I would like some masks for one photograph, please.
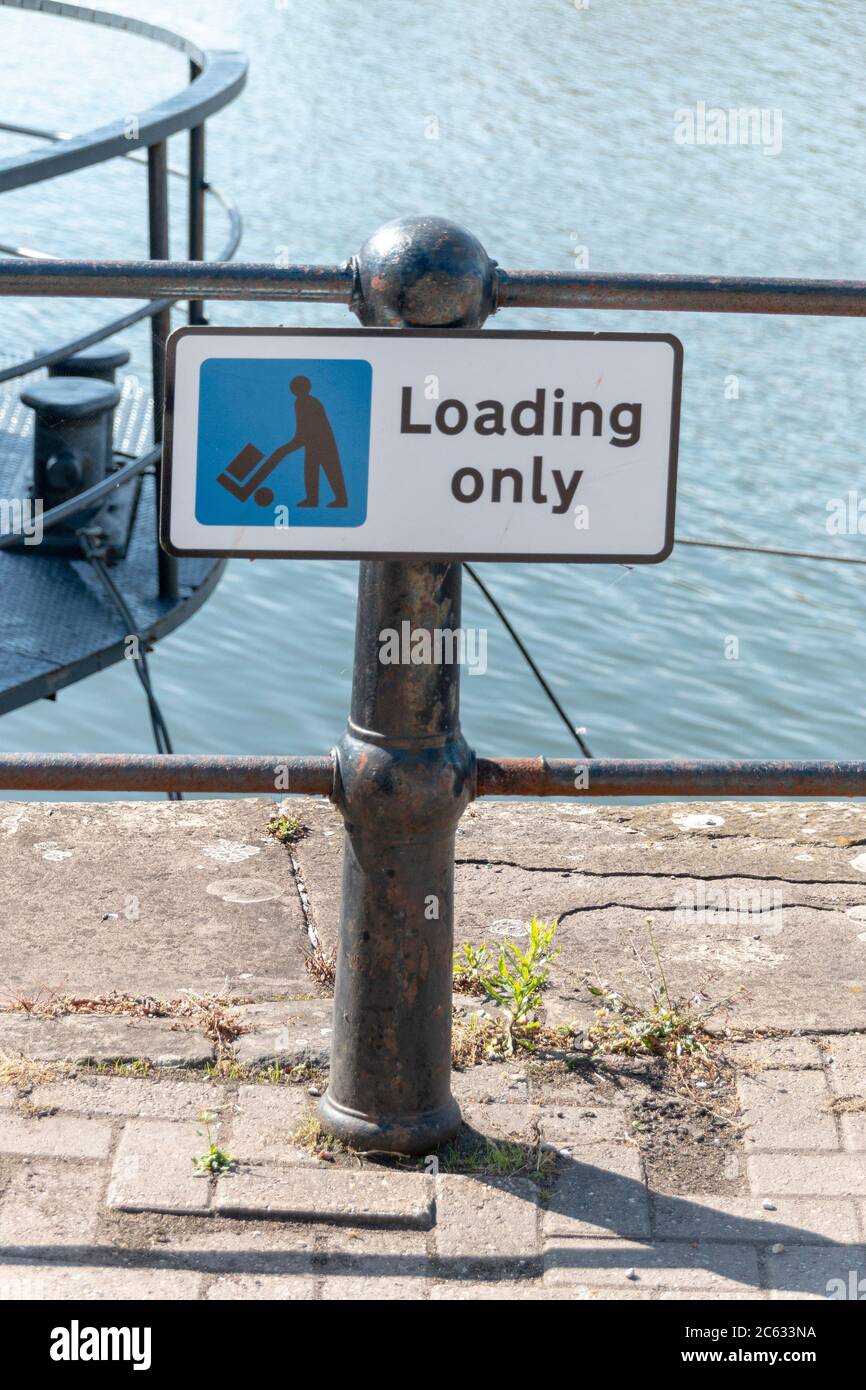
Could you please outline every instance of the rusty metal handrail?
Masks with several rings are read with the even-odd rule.
[[[352,298],[353,276],[351,266],[315,266],[293,265],[283,269],[267,263],[180,261],[119,261],[53,260],[46,262],[0,259],[0,294],[46,297],[206,299],[254,301],[307,300],[350,304]]]
[[[477,796],[616,797],[628,796],[710,798],[791,796],[802,797],[849,797],[866,795],[866,761],[825,761],[658,759],[478,759],[477,766]]]
[[[493,270],[493,310],[514,307],[777,314],[866,317],[866,282],[838,280],[577,273],[507,270],[497,267]],[[179,261],[52,260],[49,264],[0,259],[0,294],[113,298],[161,297],[245,301],[352,303],[359,293],[354,258],[342,265],[288,265]]]
[[[334,779],[334,757],[262,756],[218,756],[122,754],[14,753],[0,755],[0,788],[22,790],[199,792],[224,793],[263,792],[278,793],[281,789],[299,793],[330,796]]]
[[[498,307],[571,308],[602,310],[629,310],[853,316],[866,316],[866,282],[837,280],[748,277],[650,275],[618,273],[499,271]]]
[[[688,760],[642,759],[477,759],[473,796],[624,797],[852,797],[866,794],[866,761]],[[32,753],[0,754],[0,790],[31,790],[296,794],[334,796],[335,756],[252,756]]]

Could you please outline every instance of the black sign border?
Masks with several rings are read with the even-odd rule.
[[[484,561],[506,563],[658,564],[669,557],[673,549],[683,360],[683,345],[676,336],[664,333],[591,332],[498,330],[468,330],[437,328],[376,328],[252,327],[197,325],[180,327],[171,334],[166,344],[166,387],[163,438],[164,445],[159,505],[160,515],[160,544],[167,553],[179,558],[381,560]],[[176,361],[177,345],[183,336],[336,337],[373,338],[396,334],[415,338],[551,340],[580,341],[663,341],[674,349],[674,376],[672,397],[665,540],[662,550],[653,555],[519,554],[424,551],[312,551],[213,549],[180,549],[172,543],[169,535]]]

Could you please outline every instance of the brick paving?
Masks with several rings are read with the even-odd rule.
[[[747,1192],[678,1194],[652,1190],[622,1102],[551,1105],[545,1098],[549,1083],[504,1064],[488,1064],[455,1074],[455,1091],[466,1095],[466,1119],[474,1131],[496,1142],[520,1139],[532,1126],[557,1155],[557,1174],[541,1186],[526,1176],[399,1170],[369,1162],[348,1168],[293,1144],[290,1138],[315,1103],[304,1085],[208,1083],[189,1070],[173,1079],[79,1074],[3,1090],[0,1112],[0,1297],[197,1299],[574,1300],[704,1298],[819,1299],[866,1276],[866,1150],[857,1137],[860,1112],[835,1113],[834,1096],[852,1097],[866,1072],[866,1034],[796,1039],[741,1046],[739,1088],[745,1125]],[[238,1160],[236,1171],[215,1180],[194,1176],[192,1158],[205,1148],[198,1117],[205,1108],[213,1118],[214,1133]]]
[[[0,1060],[31,1059],[0,1073],[0,1298],[244,1300],[522,1300],[818,1299],[866,1288],[866,1024],[862,930],[866,882],[852,846],[866,834],[866,812],[856,807],[700,806],[721,816],[710,842],[679,825],[686,808],[472,808],[458,836],[458,939],[480,940],[493,922],[531,915],[562,918],[562,945],[546,1007],[549,1024],[588,1019],[575,982],[590,967],[607,979],[632,968],[627,933],[655,911],[661,946],[675,990],[719,971],[721,995],[746,981],[751,996],[730,1023],[769,1034],[727,1045],[736,1062],[738,1115],[727,1165],[711,1161],[715,1132],[694,1133],[686,1106],[673,1148],[690,1161],[675,1179],[647,1146],[647,1112],[636,1122],[634,1104],[652,1094],[652,1077],[639,1066],[546,1070],[525,1057],[459,1070],[452,1080],[469,1134],[500,1144],[535,1138],[556,1161],[538,1172],[450,1171],[447,1161],[414,1167],[319,1153],[294,1142],[321,1091],[330,1048],[330,1003],[304,974],[301,947],[315,932],[327,949],[333,937],[340,840],[328,807],[303,803],[310,834],[296,847],[308,897],[301,904],[284,851],[264,833],[261,802],[105,808],[105,831],[87,829],[75,808],[27,808],[11,831],[0,929],[13,931],[14,990],[37,993],[46,979],[64,991],[117,989],[173,998],[181,991],[229,988],[240,996],[237,1079],[208,1080],[215,1046],[200,1028],[174,1020],[82,1015],[45,1019],[0,1008]],[[670,909],[684,874],[708,875],[737,889],[743,874],[779,883],[785,922],[682,922]],[[51,917],[50,870],[37,854],[50,812],[53,836],[69,846],[68,924]],[[195,1176],[204,1110],[237,1169],[217,1179]],[[136,931],[106,942],[105,913],[116,910],[119,885],[142,898]],[[41,906],[20,932],[21,861]],[[299,1084],[268,1084],[273,1065],[313,1068]],[[241,878],[251,885],[247,907],[230,886]]]

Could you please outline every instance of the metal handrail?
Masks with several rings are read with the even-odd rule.
[[[497,269],[493,270],[493,310],[516,307],[808,315],[866,317],[866,281],[614,274],[603,275]],[[172,261],[52,260],[49,265],[0,259],[0,294],[94,298],[125,298],[152,295],[179,298],[198,296],[225,301],[319,302],[353,304],[359,289],[352,259],[341,265],[329,265]]]
[[[804,280],[787,278],[655,275],[617,273],[498,271],[498,307],[569,308],[604,310],[629,310],[853,316],[866,316],[866,282],[822,279]]]
[[[791,796],[812,798],[861,796],[866,782],[866,761],[837,761],[605,759],[477,758],[472,797],[496,796],[615,797],[629,796],[709,798]],[[239,756],[51,753],[0,753],[0,789],[231,793],[290,793],[335,796],[335,756]]]
[[[147,317],[153,317],[174,301],[153,300],[138,309],[111,320],[100,328],[64,341],[48,351],[42,352],[9,368],[0,369],[0,383],[51,365],[124,330]],[[235,203],[209,182],[204,188],[205,197],[213,197],[226,213],[229,225],[228,239],[217,257],[218,262],[230,261],[239,246],[243,229],[241,214]],[[50,131],[40,127],[26,126],[0,121],[0,131],[27,135],[57,143],[73,138],[68,132]],[[0,251],[21,259],[58,262],[63,258],[52,253],[21,247],[13,247],[0,243]],[[187,170],[169,163],[167,170],[169,177],[188,179]],[[147,156],[136,150],[126,152],[125,156],[131,163],[146,164]]]
[[[210,299],[252,301],[311,301],[350,304],[353,296],[354,274],[350,263],[338,266],[293,265],[285,268],[266,263],[234,263],[156,260],[132,261],[53,260],[48,263],[0,260],[0,294],[46,297],[113,298],[157,297],[171,299],[200,297]]]

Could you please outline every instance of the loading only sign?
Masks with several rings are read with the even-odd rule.
[[[361,558],[449,558],[651,563],[666,559],[673,545],[676,465],[682,366],[682,345],[671,335],[598,333],[390,330],[237,329],[190,327],[175,332],[168,342],[165,441],[161,518],[162,545],[175,555]]]

